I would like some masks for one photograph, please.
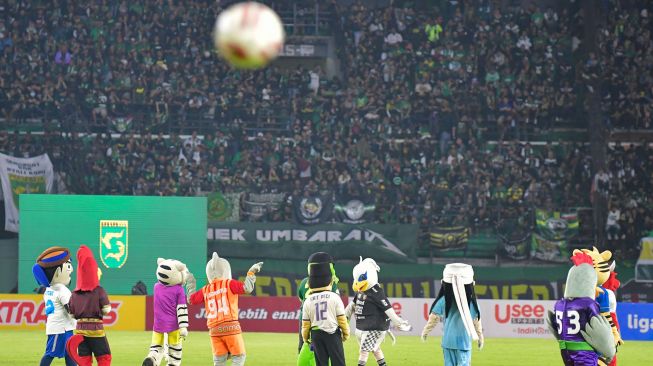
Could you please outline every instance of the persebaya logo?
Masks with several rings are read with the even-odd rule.
[[[108,268],[121,268],[126,262],[128,254],[128,221],[124,220],[100,220],[100,257],[103,264]]]

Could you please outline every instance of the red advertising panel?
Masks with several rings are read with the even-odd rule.
[[[244,296],[239,299],[239,318],[243,331],[250,332],[277,332],[294,333],[299,331],[299,326],[300,301],[295,297],[264,297]],[[194,306],[189,306],[189,319],[191,331],[207,331],[204,305],[196,305]],[[153,305],[152,297],[149,296],[147,302],[147,329],[152,330],[153,314]]]

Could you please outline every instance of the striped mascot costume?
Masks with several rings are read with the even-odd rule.
[[[149,353],[143,362],[143,366],[159,366],[164,356],[164,337],[167,333],[167,353],[168,365],[175,366],[181,365],[182,357],[182,342],[188,334],[188,311],[185,291],[183,287],[190,274],[185,264],[177,260],[157,258],[157,282],[154,286],[154,297],[153,301],[154,317],[152,340]]]
[[[609,281],[612,266],[610,262],[612,258],[612,254],[608,249],[600,253],[596,247],[590,249],[573,250],[573,255],[584,253],[591,257],[597,275],[597,279],[595,291],[595,299],[598,304],[601,315],[610,323],[615,345],[617,347],[623,344],[617,324],[612,314],[616,315],[616,300],[614,292],[605,287],[605,283]],[[598,362],[599,366],[606,366],[610,364],[604,357],[600,357]],[[615,303],[613,309],[611,309],[611,299]]]

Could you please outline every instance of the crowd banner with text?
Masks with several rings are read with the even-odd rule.
[[[286,198],[286,193],[266,193],[262,194],[254,193],[247,193],[243,203],[244,214],[249,217],[251,221],[256,221],[270,212],[274,212],[280,210]]]
[[[15,329],[37,329],[44,330],[47,317],[45,314],[45,305],[42,295],[0,294],[0,330]],[[146,296],[121,296],[108,294],[112,308],[108,314],[104,316],[103,323],[106,328],[116,330],[136,330],[141,331],[145,329]]]
[[[19,232],[19,195],[24,194],[37,194],[52,193],[54,177],[53,166],[47,154],[45,154],[30,158],[19,158],[6,155],[0,153],[0,178],[5,206],[5,230],[15,232]]]
[[[454,227],[436,227],[431,230],[430,239],[431,246],[441,251],[466,249],[469,237],[469,228],[459,226]]]
[[[366,224],[358,225],[336,224],[306,225],[287,223],[234,223],[211,221],[208,228],[209,251],[216,250],[224,257],[231,258],[252,258],[252,257],[272,259],[292,259],[305,261],[315,251],[326,251],[338,259],[357,259],[360,255],[374,258],[380,262],[400,262],[415,261],[416,253],[418,229],[417,225],[403,224]]]
[[[230,193],[224,194],[220,192],[215,192],[207,195],[207,210],[208,220],[223,221],[240,221],[240,203],[241,193]]]

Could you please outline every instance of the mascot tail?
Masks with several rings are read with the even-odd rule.
[[[80,344],[84,341],[84,337],[78,334],[72,336],[66,343],[66,352],[73,360],[76,364],[81,365],[86,365],[87,361],[78,354],[78,348]]]

